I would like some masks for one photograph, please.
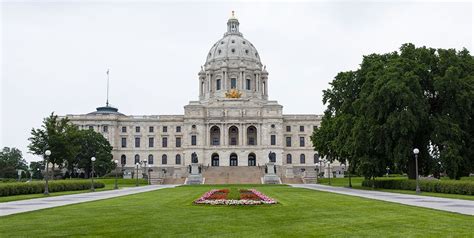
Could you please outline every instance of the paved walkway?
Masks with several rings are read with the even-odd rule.
[[[385,192],[365,190],[353,189],[341,187],[337,187],[315,184],[293,184],[289,186],[300,188],[304,188],[322,191],[329,192],[372,199],[408,205],[421,207],[469,215],[474,215],[474,201],[470,200],[466,200],[423,196],[405,194]]]
[[[8,202],[0,203],[0,216],[4,216],[14,214],[43,209],[67,205],[99,200],[118,197],[128,195],[151,191],[178,186],[179,185],[150,185],[148,186],[132,187],[128,187],[122,188],[118,190],[111,190],[96,192],[84,193],[68,195],[47,197],[43,198],[32,199]]]

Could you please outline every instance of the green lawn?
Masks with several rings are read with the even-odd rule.
[[[164,189],[150,192],[104,200],[14,215],[0,218],[0,233],[2,237],[29,236],[39,237],[44,236],[66,237],[75,236],[118,237],[268,237],[362,236],[383,237],[473,237],[472,227],[474,217],[463,215],[348,196],[278,185],[257,185],[253,186],[237,185],[210,186],[199,185]],[[212,188],[249,188],[253,187],[278,200],[280,204],[248,207],[236,207],[195,205],[191,202]]]
[[[352,177],[352,188],[354,189],[371,190],[387,192],[407,194],[411,194],[416,195],[416,191],[407,190],[387,189],[374,189],[367,187],[362,186],[363,177]],[[467,195],[453,194],[438,193],[430,192],[423,192],[417,195],[428,196],[459,199],[470,200],[474,200],[474,196]],[[344,187],[349,187],[349,181],[348,177],[343,178],[331,178],[331,186]],[[318,184],[329,185],[329,178],[323,178],[318,180]],[[404,177],[389,177],[389,179],[407,179]],[[380,178],[375,179],[387,179],[384,177]],[[464,181],[470,179],[460,179]]]
[[[21,200],[46,197],[45,196],[44,194],[25,194],[21,195],[7,196],[0,197],[0,203]],[[96,189],[96,191],[102,191],[115,189],[114,188],[115,179],[99,179],[96,181],[99,181],[105,184],[105,187]],[[136,186],[136,180],[134,179],[118,179],[118,184],[119,188],[121,187],[125,187]],[[85,193],[92,192],[89,190],[78,190],[76,191],[70,191],[58,192],[50,193],[49,197],[50,196],[56,196],[74,194]],[[142,186],[147,184],[147,180],[140,179],[138,183]]]

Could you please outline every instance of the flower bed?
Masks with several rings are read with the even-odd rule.
[[[277,201],[273,199],[254,189],[245,189],[239,190],[240,194],[240,199],[226,199],[228,194],[230,191],[227,189],[218,190],[214,189],[207,192],[199,198],[193,202],[196,204],[223,205],[251,205],[272,204],[276,204]]]

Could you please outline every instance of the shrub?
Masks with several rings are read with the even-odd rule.
[[[24,194],[35,194],[44,192],[45,182],[43,181],[36,181],[38,182],[19,183],[21,182],[13,183],[4,183],[0,184],[0,196],[8,196]],[[72,180],[68,181],[64,180],[57,180],[48,182],[49,192],[57,192],[68,191],[83,190],[90,189],[92,183],[88,180]],[[94,182],[95,188],[101,188],[105,187],[105,184],[100,182]]]
[[[419,181],[419,184],[421,191],[429,192],[444,193],[455,194],[470,195],[474,195],[474,183],[471,181],[464,181],[442,180],[423,180],[423,179]],[[381,180],[375,180],[374,188],[392,189],[411,190],[416,190],[416,180],[400,179],[385,179]],[[362,186],[367,187],[371,187],[374,182],[373,180],[365,180],[362,182]]]

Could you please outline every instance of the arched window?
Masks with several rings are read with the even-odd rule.
[[[179,154],[177,154],[175,158],[175,164],[181,164],[181,155]]]
[[[135,166],[137,163],[140,163],[140,157],[137,153],[134,158],[135,162],[134,163]]]
[[[215,154],[212,154],[211,159],[211,166],[219,166],[219,155],[217,153],[213,153]]]
[[[300,164],[305,164],[305,154],[301,154],[300,157]]]
[[[121,155],[121,164],[123,167],[126,163],[126,155]]]
[[[219,90],[221,90],[221,79],[217,79],[216,82],[216,91]]]
[[[252,126],[249,126],[247,129],[247,145],[257,145],[257,131],[256,127]]]
[[[320,154],[316,153],[314,155],[314,162],[315,164],[319,163],[319,155]]]
[[[239,137],[238,133],[238,128],[235,126],[231,126],[229,129],[229,144],[232,145],[238,145],[238,141]]]
[[[254,153],[250,153],[248,156],[248,166],[256,166],[256,157]]]
[[[237,154],[233,153],[230,155],[230,161],[229,159],[230,163],[230,166],[238,166],[238,158]]]
[[[291,154],[287,154],[286,159],[286,163],[288,164],[292,164],[292,155]]]
[[[251,80],[250,79],[246,79],[246,90],[251,90]]]
[[[162,156],[162,163],[163,165],[167,164],[167,155],[165,154],[163,155]]]
[[[151,164],[149,165],[154,164],[154,159],[152,154],[151,153],[148,157],[148,164]]]
[[[212,145],[220,145],[220,128],[217,126],[212,126],[210,130],[210,134],[211,140],[210,138],[211,144]]]

